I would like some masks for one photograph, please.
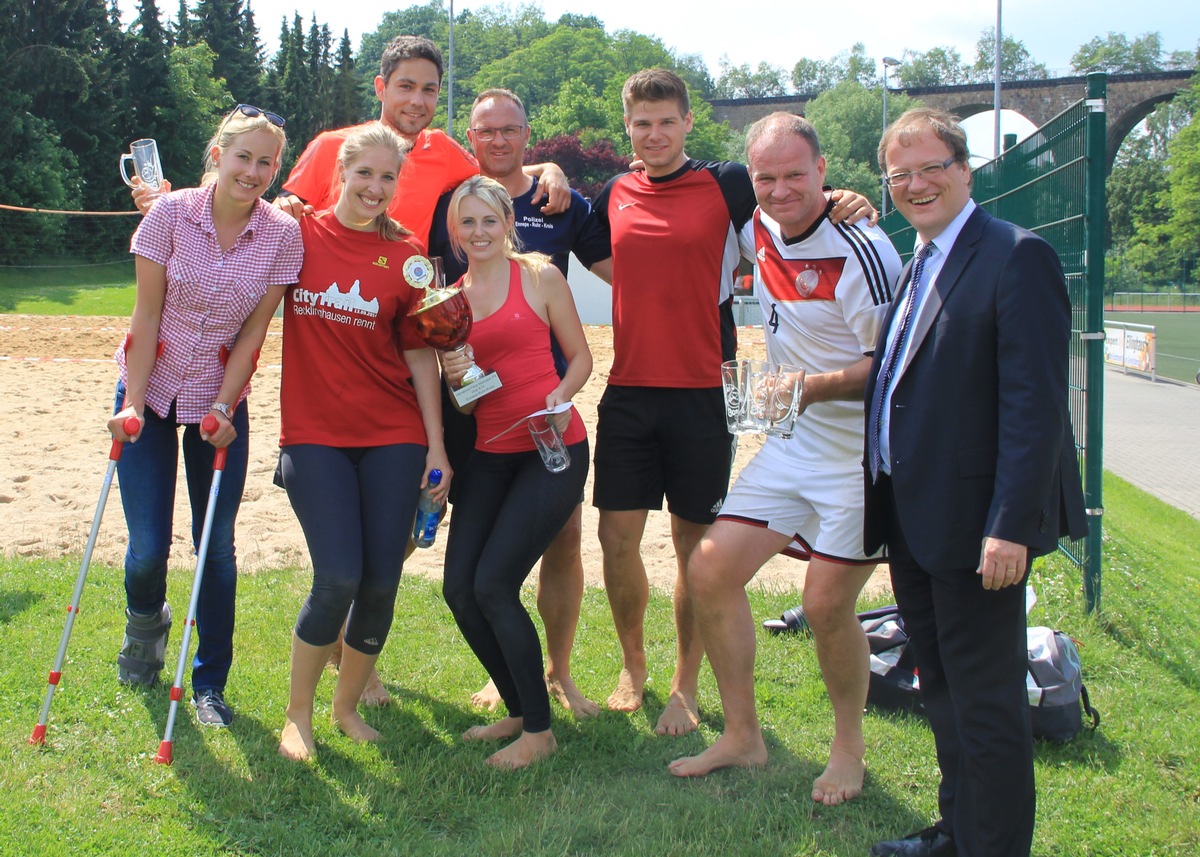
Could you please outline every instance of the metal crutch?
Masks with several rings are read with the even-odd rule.
[[[183,631],[181,648],[174,682],[170,691],[170,704],[164,737],[154,758],[157,763],[169,765],[173,762],[172,737],[179,702],[182,697],[182,679],[187,662],[192,628],[194,627],[202,578],[207,555],[211,530],[221,481],[227,458],[227,446],[215,451],[213,468],[214,472],[202,531],[188,611]],[[219,428],[219,423],[212,414],[207,414],[201,422],[201,428],[210,435]]]
[[[54,663],[49,675],[49,683],[39,719],[28,742],[33,745],[43,745],[53,697],[61,676],[68,644],[79,609],[83,588],[116,468],[124,443],[114,438],[111,446],[107,468],[103,479],[101,491],[70,604],[67,609],[67,617]],[[134,436],[139,432],[141,425],[137,417],[128,417],[122,426],[127,435]]]

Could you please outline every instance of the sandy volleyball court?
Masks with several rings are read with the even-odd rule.
[[[57,557],[82,553],[99,493],[110,443],[104,424],[111,407],[117,371],[111,357],[127,326],[126,318],[0,315],[0,378],[13,418],[2,430],[0,449],[0,550],[5,556]],[[242,571],[309,565],[304,539],[283,490],[271,484],[277,452],[281,341],[279,320],[274,322],[266,343],[250,400],[251,459],[238,526],[237,548]],[[675,567],[666,512],[651,512],[642,549],[652,585],[667,591],[674,581]],[[587,327],[596,367],[593,377],[575,400],[593,438],[597,406],[612,361],[611,327]],[[93,560],[118,566],[123,561],[125,534],[118,494],[123,486],[115,483]],[[583,557],[589,585],[602,585],[601,554],[596,538],[597,512],[585,503]],[[802,583],[803,563],[777,556],[759,575],[759,583],[772,589],[786,589]],[[181,482],[177,495],[172,567],[192,569],[185,493]],[[433,549],[417,552],[405,572],[440,577],[445,539],[444,528]],[[751,357],[763,353],[762,334],[751,327],[739,330],[740,353]],[[741,442],[734,471],[747,462],[759,445],[752,437]],[[886,574],[878,571],[870,586],[885,586]]]

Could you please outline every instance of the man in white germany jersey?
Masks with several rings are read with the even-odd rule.
[[[762,308],[768,359],[773,363],[794,365],[806,370],[795,435],[789,440],[771,437],[741,473],[715,521],[692,555],[686,570],[698,624],[718,685],[725,715],[725,733],[703,753],[671,762],[670,771],[677,776],[701,776],[724,766],[762,766],[768,759],[754,705],[755,627],[744,587],[767,559],[780,552],[808,560],[802,601],[836,719],[827,768],[813,783],[812,800],[833,806],[858,795],[862,789],[865,749],[861,723],[869,675],[868,643],[855,614],[856,599],[879,558],[862,554],[862,496],[863,392],[874,346],[902,264],[884,232],[873,226],[834,224],[827,217],[830,206],[823,191],[825,163],[813,125],[801,117],[778,112],[755,123],[747,133],[746,150],[758,208],[739,236],[743,255],[755,262],[755,293]]]

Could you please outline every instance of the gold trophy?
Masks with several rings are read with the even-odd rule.
[[[417,333],[428,346],[437,350],[465,354],[471,361],[471,366],[457,386],[449,390],[457,405],[462,407],[503,385],[495,371],[486,372],[474,363],[472,353],[466,343],[472,327],[472,313],[465,293],[460,287],[447,288],[440,257],[427,258],[416,254],[404,263],[403,272],[406,281],[415,289],[423,290],[425,295],[408,315],[413,318]]]

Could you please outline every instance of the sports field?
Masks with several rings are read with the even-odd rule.
[[[1106,312],[1104,316],[1105,320],[1145,325],[1154,325],[1156,329],[1157,374],[1161,377],[1194,383],[1200,370],[1200,312]]]

